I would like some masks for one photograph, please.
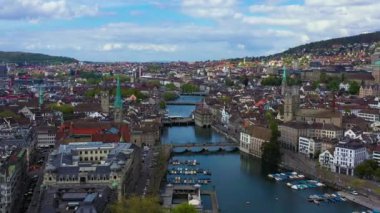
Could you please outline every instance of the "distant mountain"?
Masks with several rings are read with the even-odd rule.
[[[73,63],[77,62],[79,61],[73,58],[57,56],[51,56],[43,54],[36,53],[16,52],[8,52],[0,51],[0,63],[6,63],[27,64],[41,65],[52,64]]]

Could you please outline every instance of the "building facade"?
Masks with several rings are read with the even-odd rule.
[[[252,155],[261,158],[262,154],[262,145],[267,142],[269,142],[271,136],[271,132],[270,129],[264,127],[258,126],[250,126],[240,133],[240,145],[239,147],[241,151]]]
[[[299,144],[298,149],[299,153],[304,154],[312,158],[313,158],[320,153],[321,149],[321,142],[312,138],[303,137],[299,137]]]
[[[131,168],[134,161],[134,151],[132,148],[130,143],[113,143],[91,142],[85,142],[81,143],[71,143],[67,145],[62,145],[50,154],[45,168],[43,184],[47,186],[82,185],[104,185],[116,190],[119,198],[124,194],[123,190],[126,184],[125,180],[128,173]]]
[[[1,153],[2,157],[0,165],[0,213],[10,213],[14,212],[15,206],[20,204],[17,203],[22,194],[24,183],[26,175],[25,173],[27,169],[26,162],[26,149],[15,148],[15,149],[10,148],[2,150],[3,153]]]
[[[353,176],[355,167],[367,159],[367,151],[365,147],[360,142],[360,141],[355,140],[351,140],[347,142],[341,142],[335,147],[334,154],[334,172]]]

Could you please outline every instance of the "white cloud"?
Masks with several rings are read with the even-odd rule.
[[[111,51],[121,49],[123,48],[123,44],[119,43],[107,43],[105,44],[104,44],[100,50],[103,51]]]
[[[236,0],[183,0],[182,3],[182,8],[185,13],[191,16],[198,17],[223,18],[233,16],[235,12],[235,6],[237,2]]]
[[[177,50],[177,46],[175,45],[156,44],[142,43],[134,43],[126,45],[128,46],[126,47],[131,50],[142,51],[147,51],[164,52],[174,52]]]
[[[0,0],[0,19],[22,19],[31,20],[35,21],[39,19],[54,18],[73,18],[83,16],[92,16],[98,14],[98,6],[90,6],[78,4],[75,4],[75,1],[61,0]]]

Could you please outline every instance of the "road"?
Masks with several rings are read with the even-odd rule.
[[[144,150],[142,156],[141,154],[142,160],[141,158],[142,163],[140,173],[140,175],[135,188],[135,193],[138,195],[145,196],[148,192],[149,187],[150,183],[150,179],[152,174],[153,169],[151,168],[152,166],[153,160],[153,150],[151,149],[147,150]]]

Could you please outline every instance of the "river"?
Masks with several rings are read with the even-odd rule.
[[[200,162],[200,167],[206,169],[210,169],[212,173],[211,178],[212,182],[208,187],[215,188],[221,212],[234,212],[238,213],[265,212],[318,213],[316,212],[331,213],[347,213],[366,209],[352,202],[328,203],[322,203],[319,205],[307,202],[307,196],[314,194],[320,194],[328,192],[334,192],[330,189],[317,189],[293,190],[286,186],[284,182],[274,182],[261,173],[260,160],[250,156],[237,152],[235,153],[205,155],[200,154],[192,155],[177,155],[172,158],[183,160],[188,159],[195,159]],[[204,129],[192,126],[186,126],[184,127],[169,127],[164,129],[161,139],[162,143],[204,143],[205,141],[217,143],[226,141],[221,135],[211,129]],[[188,116],[194,110],[194,106],[174,106],[168,106],[169,115],[177,115]],[[180,101],[192,101],[199,102],[202,97],[192,96],[181,97]],[[204,198],[204,204],[207,209],[210,205],[209,198]]]

